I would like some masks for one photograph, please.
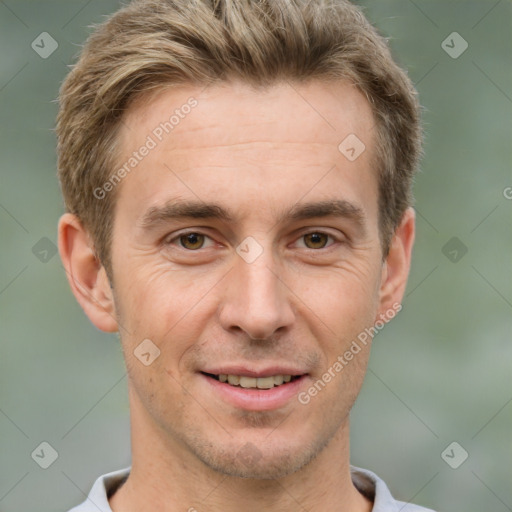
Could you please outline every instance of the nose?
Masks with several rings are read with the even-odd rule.
[[[282,332],[293,323],[295,316],[290,300],[292,294],[279,271],[279,266],[274,263],[274,258],[270,251],[265,250],[255,261],[249,263],[240,257],[236,256],[235,268],[228,275],[228,280],[225,284],[224,300],[220,313],[220,322],[223,328],[228,331],[242,331],[252,339],[261,340],[269,339],[278,331]]]

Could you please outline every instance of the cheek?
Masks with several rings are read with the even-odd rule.
[[[335,267],[323,270],[312,270],[290,277],[291,289],[296,291],[297,296],[324,322],[333,335],[346,333],[352,330],[369,326],[372,322],[378,307],[380,275],[380,269],[367,260],[355,261],[346,260]]]
[[[198,272],[170,270],[168,264],[142,267],[128,271],[124,274],[133,278],[119,283],[116,295],[116,306],[120,322],[123,326],[122,344],[128,370],[135,387],[144,401],[152,402],[150,394],[158,390],[157,394],[173,394],[172,402],[178,404],[181,400],[181,387],[178,383],[182,380],[183,367],[207,327],[206,324],[215,312],[212,299],[215,295],[215,284],[220,280],[213,271],[200,276]],[[148,351],[158,356],[146,367],[148,356],[140,357]],[[141,343],[148,343],[149,350],[139,348],[145,346]]]
[[[218,280],[213,272],[196,272],[189,270],[177,270],[170,267],[168,262],[154,265],[143,265],[125,270],[125,275],[130,277],[121,282],[116,295],[120,306],[119,311],[128,331],[133,335],[142,336],[148,336],[152,335],[160,339],[172,334],[174,330],[180,329],[183,324],[190,326],[195,325],[190,322],[189,318],[200,305],[202,299],[215,285]]]
[[[366,371],[372,340],[369,329],[373,323],[378,304],[378,293],[371,279],[363,279],[363,273],[343,273],[332,274],[329,280],[325,280],[326,285],[323,292],[312,292],[313,288],[308,291],[314,314],[305,312],[309,325],[316,325],[318,330],[312,334],[317,338],[318,346],[323,355],[321,366],[315,374],[311,386],[302,398],[315,404],[315,410],[325,410],[324,421],[336,424],[343,420],[358,396]]]

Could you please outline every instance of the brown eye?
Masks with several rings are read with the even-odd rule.
[[[329,235],[322,233],[312,232],[314,233],[309,233],[303,236],[306,246],[311,249],[321,249],[325,247],[327,243]]]
[[[191,232],[186,234],[179,237],[180,242],[183,247],[190,250],[196,250],[202,248],[206,236],[199,233],[195,233]]]

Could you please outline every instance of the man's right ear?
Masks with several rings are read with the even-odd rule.
[[[73,294],[92,323],[102,331],[111,332],[116,332],[118,328],[112,291],[105,269],[96,256],[91,238],[78,218],[74,214],[66,213],[60,218],[58,228],[58,241],[59,251]]]

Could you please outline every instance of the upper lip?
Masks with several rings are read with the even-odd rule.
[[[232,365],[228,366],[210,367],[199,371],[215,375],[225,374],[223,375],[233,375],[250,377],[261,378],[272,376],[281,375],[301,376],[307,373],[306,371],[288,366],[274,366],[258,369],[250,368],[240,365]]]

